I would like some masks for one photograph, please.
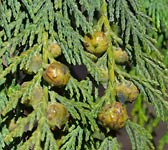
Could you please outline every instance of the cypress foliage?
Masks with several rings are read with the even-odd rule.
[[[153,138],[152,133],[161,121],[167,123],[168,109],[168,95],[167,91],[168,87],[168,59],[167,44],[168,36],[167,32],[168,28],[168,23],[167,0],[68,0],[0,0],[0,7],[0,115],[0,149],[23,150],[27,150],[31,149],[38,150],[42,149],[47,150],[110,150],[108,149],[117,150],[123,149],[122,142],[117,139],[117,135],[121,127],[125,128],[133,150],[151,150],[156,148],[153,142]],[[78,78],[73,68],[78,65],[85,67],[87,71],[85,76],[81,79]],[[158,149],[162,150],[167,140],[168,136],[166,132],[159,142]],[[133,102],[133,107],[130,114],[125,111],[129,104]],[[104,88],[103,94],[100,94],[100,85]],[[100,111],[102,113],[99,121]],[[150,110],[153,109],[152,116]]]

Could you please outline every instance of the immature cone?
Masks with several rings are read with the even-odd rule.
[[[30,98],[28,98],[22,103],[27,106],[32,106],[34,109],[37,108],[37,107],[41,101],[43,96],[43,90],[41,86],[39,85],[35,85],[35,86],[32,90],[32,92]],[[21,86],[21,88],[24,88],[28,83],[29,82],[24,82]]]
[[[99,77],[99,81],[105,82],[108,81],[109,77],[108,70],[107,68],[99,67],[98,69]]]
[[[47,116],[48,122],[51,128],[59,127],[58,128],[60,129],[62,126],[63,125],[67,122],[69,118],[69,114],[66,108],[63,104],[56,102],[52,103],[49,103],[47,110]]]
[[[108,127],[111,129],[116,130],[121,128],[125,125],[126,121],[128,118],[127,111],[125,107],[120,103],[119,102],[115,102],[112,104],[108,104],[104,105],[101,111],[100,111],[98,115],[98,119],[103,126]]]
[[[129,58],[127,53],[125,52],[127,51],[125,51],[120,48],[115,48],[114,50],[114,54],[115,62],[118,64],[126,64],[124,63],[128,62]]]
[[[28,103],[34,107],[32,108],[37,108],[37,104],[38,106],[41,101],[44,95],[43,94],[43,90],[41,86],[40,85],[36,85],[32,91],[31,101]]]
[[[49,46],[49,51],[51,55],[55,58],[61,55],[61,47],[56,43],[51,43]]]
[[[87,35],[89,34],[85,35],[84,40],[84,45],[87,51],[90,51],[88,52],[98,55],[96,54],[101,54],[107,50],[108,46],[108,40],[104,32],[99,31],[95,32],[94,32],[93,36]]]
[[[116,91],[118,99],[124,99],[124,101],[127,101],[132,102],[136,99],[139,94],[139,90],[138,89],[133,83],[129,81],[130,82],[125,83],[121,83],[116,86]]]
[[[35,55],[31,58],[30,63],[28,68],[24,68],[24,71],[29,74],[37,73],[41,67],[42,65],[42,58],[41,54],[39,55]]]
[[[54,62],[50,64],[45,71],[43,75],[44,80],[45,80],[52,85],[57,86],[63,86],[67,84],[69,80],[70,76],[70,72],[67,66],[61,63],[57,62]]]

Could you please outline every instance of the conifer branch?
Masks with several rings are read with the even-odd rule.
[[[166,57],[162,55],[158,48],[166,49],[165,42],[167,38],[166,28],[168,28],[166,7],[167,1],[147,0],[98,0],[94,1],[86,0],[35,0],[2,0],[0,4],[0,81],[0,149],[24,149],[65,150],[69,149],[100,150],[114,149],[118,150],[122,147],[117,138],[118,130],[125,125],[133,149],[142,150],[140,149],[150,150],[155,149],[151,133],[161,120],[167,122],[168,108],[167,95],[168,83],[168,74],[167,67],[164,61]],[[75,65],[84,65],[87,69],[87,76],[81,80],[77,80],[72,69]],[[118,49],[126,55],[127,59],[125,63],[118,63],[115,53]],[[95,43],[103,38],[108,40],[104,42],[102,53],[94,53],[94,50],[99,50],[99,43]],[[128,103],[132,102],[136,99],[130,116],[128,117],[126,109]],[[161,149],[166,142],[167,136],[167,132],[160,141],[159,148]],[[130,91],[131,85],[135,91],[133,98],[125,93]],[[106,92],[100,97],[99,88],[102,84]],[[38,65],[34,67],[33,57],[39,57]],[[150,118],[149,105],[154,109],[155,115],[152,111],[153,118]],[[55,55],[51,49],[52,44],[58,48],[55,53],[60,52]],[[97,40],[94,36],[96,31],[102,35]],[[120,93],[120,87],[126,87],[123,93]],[[86,48],[91,45],[91,50]],[[86,43],[87,39],[91,43]],[[60,64],[60,68],[56,65]]]

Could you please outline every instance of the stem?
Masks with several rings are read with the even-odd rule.
[[[43,32],[42,42],[43,44],[42,57],[43,55],[43,68],[45,68],[45,65],[48,64],[48,33],[47,32]],[[42,112],[46,112],[48,100],[48,87],[44,85],[43,88],[44,95],[43,100],[43,107],[44,111]]]
[[[43,101],[43,112],[46,112],[47,108],[48,98],[48,90],[47,86],[44,86],[43,89],[44,96]]]
[[[48,63],[48,33],[47,32],[43,32],[42,43],[43,41],[43,52],[42,50],[43,54],[43,63],[44,65]],[[44,67],[44,66],[43,65],[43,67]]]
[[[102,1],[101,14],[102,14],[101,18],[103,18],[104,25],[104,29],[106,33],[108,40],[109,46],[107,51],[108,59],[108,63],[109,77],[109,81],[108,86],[106,90],[110,90],[110,98],[107,103],[113,103],[111,102],[115,101],[115,97],[116,93],[115,88],[115,75],[114,71],[115,65],[114,54],[112,44],[111,34],[109,33],[111,33],[111,29],[110,24],[108,20],[107,10],[107,6],[105,0]]]

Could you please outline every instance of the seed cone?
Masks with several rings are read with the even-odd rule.
[[[45,71],[43,75],[44,80],[51,84],[51,85],[58,86],[63,86],[67,84],[69,80],[70,76],[70,72],[67,66],[61,63],[57,62],[54,62],[50,64]]]
[[[116,130],[121,128],[125,125],[126,121],[128,118],[127,111],[125,107],[120,103],[119,102],[115,102],[112,104],[106,104],[101,108],[103,109],[99,112],[98,117],[98,119],[103,126],[108,127],[111,129],[112,129]]]
[[[32,74],[36,74],[42,66],[42,58],[41,54],[39,55],[35,55],[31,58],[30,63],[28,67],[29,68],[24,67],[24,72],[31,75]]]
[[[137,87],[131,82],[128,82],[124,84],[122,83],[117,85],[116,87],[116,91],[118,99],[120,99],[124,98],[124,102],[125,101],[133,102],[138,97],[139,93],[139,91]]]
[[[35,86],[32,91],[31,96],[24,101],[23,104],[27,106],[32,106],[34,109],[37,108],[43,97],[43,90],[41,86],[39,85],[35,85]],[[28,83],[29,82],[24,82],[21,86],[21,88],[24,88]]]
[[[126,63],[127,61],[128,63],[129,58],[127,53],[125,52],[127,51],[125,51],[120,48],[115,48],[114,51],[114,55],[115,61],[116,63],[121,65]]]
[[[55,58],[61,55],[61,47],[56,43],[51,43],[49,46],[49,51],[51,55]]]
[[[56,127],[61,128],[63,124],[64,125],[67,122],[69,118],[69,114],[66,108],[63,104],[56,102],[52,103],[49,103],[47,110],[47,114],[48,122],[50,126],[50,127],[54,128]]]
[[[87,51],[94,54],[98,55],[101,54],[107,50],[108,46],[108,40],[104,32],[98,31],[97,32],[93,32],[95,33],[91,36],[89,34],[85,35],[84,40],[84,45]]]

